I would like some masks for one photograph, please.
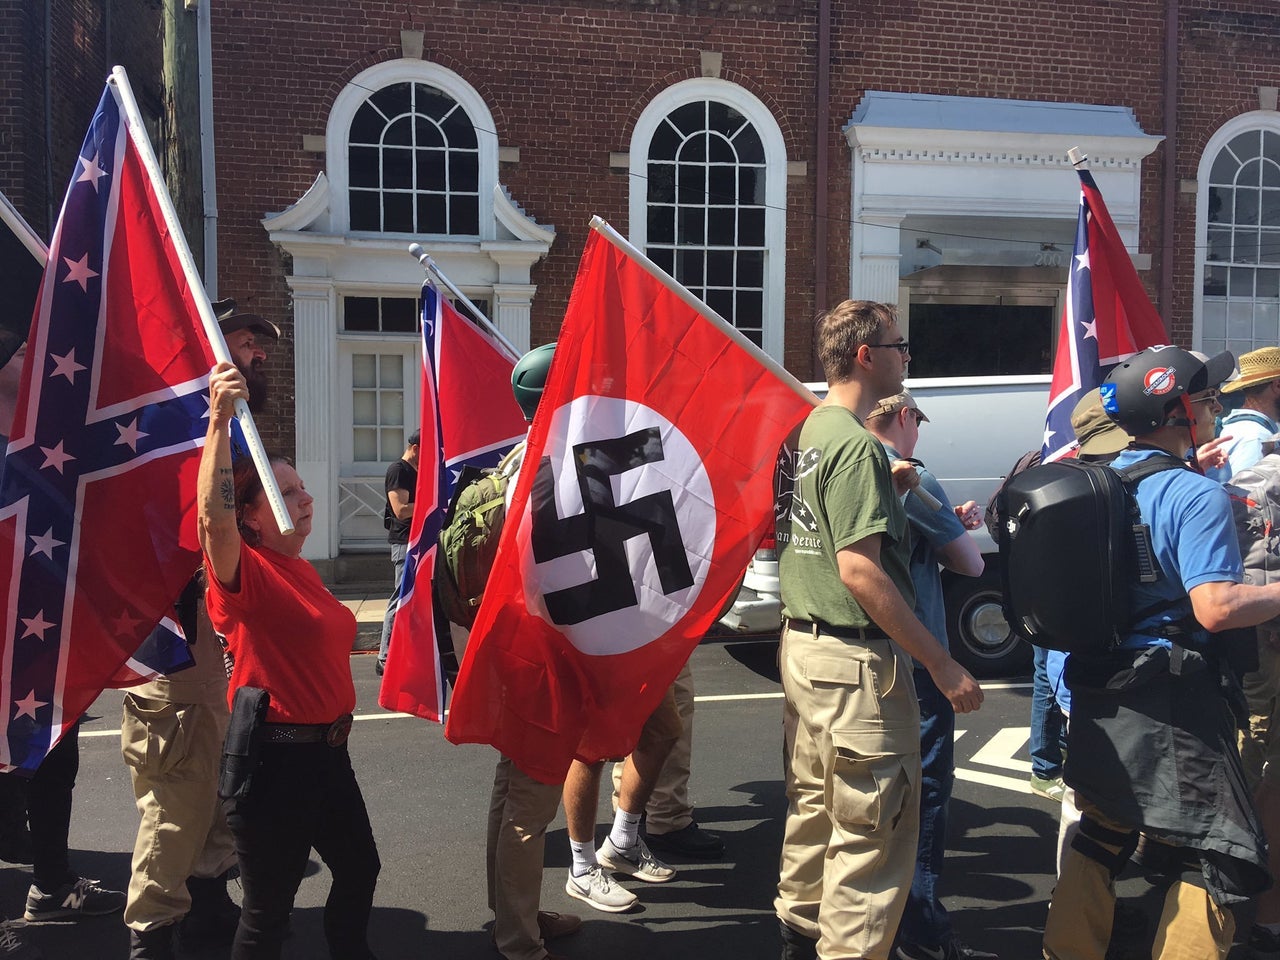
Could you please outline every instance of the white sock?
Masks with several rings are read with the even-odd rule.
[[[570,840],[570,844],[572,860],[571,871],[572,875],[576,877],[582,876],[589,872],[597,863],[593,841],[576,841]]]
[[[628,850],[634,847],[638,841],[638,831],[641,814],[630,814],[619,807],[615,814],[615,820],[609,838],[614,847],[619,851]]]

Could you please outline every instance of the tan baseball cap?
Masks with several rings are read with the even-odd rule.
[[[905,407],[918,411],[922,422],[929,422],[929,418],[920,409],[915,399],[909,392],[905,390],[897,394],[880,400],[868,415],[868,419],[883,415],[893,414]]]

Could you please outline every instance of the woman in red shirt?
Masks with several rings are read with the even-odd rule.
[[[209,582],[206,601],[213,626],[225,636],[234,661],[229,696],[243,686],[266,689],[271,699],[260,733],[260,749],[247,795],[222,801],[237,850],[244,893],[242,914],[232,950],[233,960],[280,957],[292,905],[313,847],[330,869],[333,880],[324,915],[324,929],[333,960],[370,960],[367,927],[380,863],[363,798],[352,769],[346,743],[356,698],[348,661],[357,625],[351,612],[331,595],[301,551],[312,524],[312,503],[294,467],[282,458],[273,458],[274,473],[295,529],[289,536],[280,533],[251,458],[232,465],[230,431],[234,400],[248,396],[243,375],[229,363],[218,363],[210,379],[210,422],[200,467],[198,495],[199,530]]]

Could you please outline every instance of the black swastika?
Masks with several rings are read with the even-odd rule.
[[[531,539],[535,562],[540,563],[588,550],[595,557],[596,579],[544,595],[551,621],[565,627],[638,604],[636,588],[625,552],[625,541],[645,535],[650,541],[663,592],[669,594],[694,585],[670,490],[651,494],[621,505],[615,503],[610,478],[642,465],[665,459],[658,428],[646,428],[622,437],[586,442],[573,446],[575,467],[584,505],[583,514],[560,518],[554,499],[554,475],[549,457],[541,459],[533,486]]]

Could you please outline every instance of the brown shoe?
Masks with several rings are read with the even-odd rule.
[[[537,921],[540,933],[545,943],[577,933],[583,925],[580,916],[547,911],[539,911],[537,915]]]

